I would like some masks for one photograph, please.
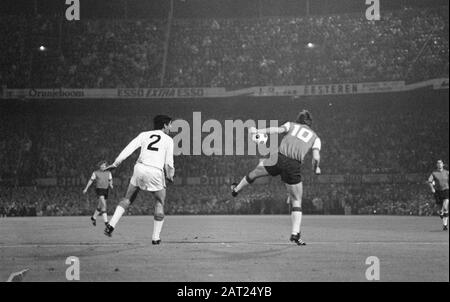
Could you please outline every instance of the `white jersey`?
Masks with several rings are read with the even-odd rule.
[[[173,160],[173,139],[162,131],[160,130],[151,130],[153,131],[142,132],[128,144],[115,160],[114,165],[117,166],[132,154],[136,149],[141,148],[140,155],[137,162],[147,166],[149,166],[164,170],[165,164],[172,168],[174,167]]]

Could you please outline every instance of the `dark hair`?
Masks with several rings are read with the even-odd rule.
[[[298,115],[296,121],[297,123],[307,125],[307,126],[311,127],[312,123],[312,116],[309,111],[304,109]]]
[[[107,161],[106,160],[102,160],[100,161],[99,161],[97,165],[99,166],[97,167],[101,167],[101,165],[106,164],[107,166]]]
[[[169,124],[172,120],[169,116],[163,115],[158,115],[153,118],[154,123],[154,129],[156,130],[160,130],[164,128],[164,126]]]

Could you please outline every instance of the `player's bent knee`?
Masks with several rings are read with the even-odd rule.
[[[251,172],[245,176],[246,181],[250,184],[252,184],[255,180],[255,178],[253,177],[251,177],[252,172]]]
[[[119,206],[120,206],[125,209],[127,209],[129,207],[130,203],[131,202],[127,199],[123,199],[119,202]]]
[[[154,214],[154,220],[159,221],[163,221],[165,216],[165,215],[161,213],[158,213]]]

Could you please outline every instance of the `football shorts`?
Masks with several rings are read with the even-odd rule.
[[[141,190],[153,192],[162,190],[166,187],[164,171],[158,168],[150,166],[145,165],[140,163],[135,163],[133,175],[130,181],[132,185],[140,188]]]
[[[436,202],[437,205],[441,205],[442,207],[444,200],[449,199],[449,191],[448,189],[446,190],[436,190],[435,194],[434,195]]]
[[[289,185],[294,185],[299,183],[302,181],[301,172],[301,163],[294,159],[289,158],[282,154],[278,152],[277,157],[272,157],[263,161],[262,164],[268,173],[272,176],[276,176],[280,175],[283,182]]]
[[[105,199],[108,199],[108,194],[109,190],[108,189],[100,188],[96,188],[95,192],[96,192],[97,197],[104,196]]]

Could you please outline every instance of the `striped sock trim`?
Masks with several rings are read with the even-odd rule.
[[[158,214],[154,215],[154,220],[159,221],[163,221],[164,219],[164,215],[162,214]]]
[[[292,212],[302,212],[302,208],[300,207],[293,207],[292,210]]]

